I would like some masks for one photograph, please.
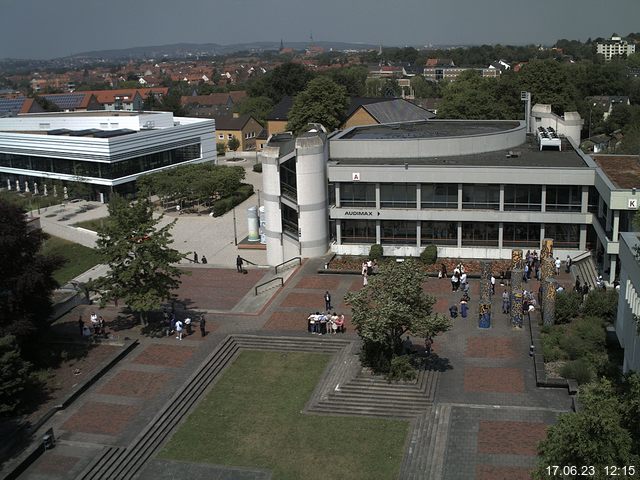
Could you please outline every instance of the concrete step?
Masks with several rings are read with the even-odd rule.
[[[401,471],[400,478],[411,480],[422,480],[426,478],[427,464],[427,455],[425,455],[425,449],[429,442],[435,422],[434,420],[435,408],[430,410],[418,416],[411,432],[410,443],[401,467]]]
[[[103,449],[97,457],[84,468],[77,478],[82,478],[88,480],[98,479],[101,478],[105,471],[109,469],[110,465],[115,462],[121,457],[125,450],[123,447],[108,446]]]
[[[445,459],[446,447],[448,438],[451,410],[451,406],[446,404],[437,406],[435,417],[437,424],[432,432],[429,444],[429,454],[427,464],[428,470],[428,474],[427,478],[434,480],[442,480]]]
[[[336,404],[347,405],[354,405],[361,404],[379,406],[385,406],[403,408],[424,408],[432,405],[431,401],[427,399],[421,399],[401,397],[372,397],[364,395],[352,394],[330,394],[326,401]]]
[[[350,385],[344,385],[338,390],[330,393],[329,395],[344,398],[351,398],[386,399],[395,399],[401,401],[410,401],[422,403],[432,403],[432,399],[428,397],[421,391],[412,392],[373,391],[366,390]]]
[[[346,406],[344,405],[338,406],[331,404],[325,404],[324,402],[320,402],[312,411],[316,413],[320,413],[329,415],[362,416],[388,417],[393,418],[412,418],[423,412],[419,409],[414,410],[400,409],[391,410],[385,407],[367,406]]]

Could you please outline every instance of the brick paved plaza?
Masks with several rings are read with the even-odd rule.
[[[188,309],[175,311],[179,319],[197,312],[206,316],[208,335],[201,339],[196,323],[193,336],[181,342],[173,336],[145,337],[135,325],[128,325],[118,333],[138,337],[141,343],[73,404],[49,421],[59,440],[58,446],[38,459],[20,478],[43,479],[73,478],[97,456],[104,445],[127,446],[167,403],[176,391],[225,337],[233,333],[308,336],[306,317],[312,312],[324,310],[323,293],[328,290],[332,296],[333,310],[345,314],[347,333],[336,337],[355,340],[357,336],[351,323],[351,310],[343,301],[345,293],[362,288],[362,277],[355,275],[318,274],[317,270],[324,261],[307,261],[291,274],[283,288],[271,290],[272,298],[256,311],[237,312],[241,299],[251,296],[254,285],[262,281],[267,271],[251,268],[246,276],[232,269],[193,267],[177,293]],[[468,317],[455,319],[453,329],[435,339],[434,351],[445,367],[440,377],[434,398],[435,405],[450,406],[451,413],[445,428],[437,433],[443,449],[442,480],[527,479],[536,459],[536,446],[558,414],[570,409],[570,400],[565,390],[536,389],[532,359],[528,356],[529,334],[527,329],[513,330],[507,317],[500,312],[501,287],[497,288],[491,329],[479,329],[477,319],[478,279],[471,279],[471,299]],[[423,289],[436,297],[436,310],[448,314],[448,306],[459,303],[461,292],[453,293],[449,281],[429,278]],[[121,321],[122,313],[115,306],[100,310],[109,324]],[[79,313],[85,315],[94,307],[83,306],[70,313],[59,322],[72,326]],[[240,478],[264,478],[264,472],[252,474]],[[414,342],[420,346],[424,339],[414,338]],[[194,406],[186,405],[185,414]]]

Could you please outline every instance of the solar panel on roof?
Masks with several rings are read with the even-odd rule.
[[[54,129],[47,132],[48,135],[63,135],[67,134],[72,131],[71,130],[63,128],[61,129]]]
[[[81,103],[84,97],[84,94],[72,93],[70,94],[65,94],[61,95],[57,94],[53,95],[43,95],[42,97],[48,101],[56,105],[62,109],[70,109],[77,108]]]
[[[68,134],[71,136],[89,136],[101,131],[102,130],[94,129],[86,129],[84,130],[72,131]]]
[[[19,113],[20,109],[21,109],[23,104],[24,104],[25,98],[9,98],[5,99],[0,99],[0,112],[15,114]]]

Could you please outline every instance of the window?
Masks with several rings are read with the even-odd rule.
[[[546,191],[546,211],[581,212],[582,186],[547,186]]]
[[[475,246],[498,247],[498,223],[467,222],[463,222],[462,229],[462,246]]]
[[[225,135],[221,134],[219,135],[218,136],[218,137],[220,140],[224,140],[224,136]]]
[[[580,229],[579,225],[567,224],[545,224],[545,237],[554,239],[554,247],[563,248],[579,248],[580,234]]]
[[[376,244],[376,222],[368,220],[343,220],[341,223],[341,242],[344,244]]]
[[[537,248],[540,243],[540,225],[535,223],[503,223],[503,247],[517,247],[521,248],[526,247],[533,247]]]
[[[297,166],[295,156],[285,162],[280,167],[280,181],[282,194],[296,201],[297,201],[297,181],[296,170]]]
[[[227,134],[227,139],[230,140],[233,138],[233,134]]]
[[[298,240],[299,236],[298,217],[297,211],[285,204],[281,204],[282,220],[283,232],[294,238]]]
[[[588,195],[588,212],[598,215],[598,208],[599,200],[600,196],[598,190],[593,186],[589,186]]]
[[[433,222],[423,221],[421,224],[421,245],[425,246],[429,244],[444,245],[457,245],[457,222]]]
[[[412,221],[381,221],[381,243],[389,245],[416,245],[417,239],[416,233],[417,227],[416,222]]]
[[[381,208],[416,208],[416,184],[401,184],[381,184],[380,188],[381,194]]]
[[[423,184],[421,187],[421,208],[426,209],[458,209],[458,184]]]
[[[463,185],[462,194],[462,209],[469,209],[499,210],[499,204],[500,190],[499,185]]]
[[[512,185],[504,185],[504,211],[541,211],[542,201],[542,186]]]
[[[376,208],[376,199],[375,184],[369,183],[342,183],[340,187],[340,201],[342,207],[361,207]]]

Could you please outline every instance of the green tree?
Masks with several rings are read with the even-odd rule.
[[[50,295],[58,285],[53,276],[54,271],[64,264],[64,258],[41,255],[40,251],[45,235],[40,229],[33,229],[28,226],[22,209],[0,198],[0,272],[0,336],[11,334],[21,340],[41,328],[46,327],[51,311]]]
[[[227,145],[230,150],[235,152],[240,146],[240,142],[235,136],[231,136],[233,137],[228,141]]]
[[[443,98],[438,110],[438,118],[465,119],[503,119],[508,117],[507,113],[499,109],[499,102],[496,95],[497,80],[488,78],[482,78],[477,71],[467,70],[460,75],[457,80],[446,85],[443,90]]]
[[[520,83],[522,90],[531,91],[533,104],[539,103],[544,104],[551,104],[554,111],[561,114],[567,111],[574,111],[577,107],[577,93],[575,88],[571,82],[567,72],[562,65],[554,60],[532,60],[523,67],[519,74]]]
[[[632,438],[629,431],[623,427],[623,413],[621,403],[609,381],[603,380],[597,383],[585,386],[580,395],[581,410],[576,413],[561,414],[557,423],[549,428],[547,438],[541,442],[538,449],[540,456],[537,478],[547,478],[545,468],[549,465],[589,465],[595,467],[596,475],[590,478],[601,480],[611,478],[605,475],[604,466],[633,464],[632,447]]]
[[[365,84],[368,73],[367,67],[358,65],[345,68],[328,70],[327,74],[334,82],[345,87],[349,96],[361,97],[365,95]]]
[[[6,416],[16,411],[21,404],[20,399],[25,390],[29,381],[30,364],[22,359],[19,347],[14,336],[8,335],[0,337],[0,416]]]
[[[267,117],[273,108],[273,101],[268,97],[262,96],[260,97],[250,97],[244,100],[239,104],[237,106],[235,110],[242,115],[251,115],[259,122],[263,124],[265,123]]]
[[[433,312],[435,298],[424,293],[422,286],[425,276],[418,263],[412,260],[399,263],[395,262],[382,265],[379,274],[371,277],[367,286],[359,291],[347,294],[345,300],[352,308],[354,325],[363,341],[363,361],[376,370],[384,371],[388,370],[392,357],[402,352],[402,336],[408,332],[421,337],[432,337],[451,328],[451,322],[448,317]]]
[[[306,88],[309,81],[314,77],[313,73],[308,70],[303,66],[295,63],[287,62],[277,67],[270,72],[250,82],[247,87],[248,94],[252,97],[259,97],[264,96],[268,97],[275,103],[279,102],[284,96],[294,96]]]
[[[158,227],[159,219],[153,219],[153,206],[146,196],[141,197],[137,202],[131,203],[119,196],[114,196],[109,205],[110,221],[104,223],[98,232],[97,249],[110,269],[108,274],[96,281],[96,288],[101,294],[101,303],[122,299],[132,311],[138,313],[141,324],[147,325],[148,312],[159,308],[163,301],[171,297],[171,292],[180,285],[181,270],[174,265],[186,256],[171,248],[172,238],[170,231],[175,223],[174,221],[163,227]]]
[[[226,143],[216,143],[216,147],[217,153],[218,156],[223,155],[226,153]]]
[[[305,90],[296,96],[289,117],[287,128],[297,133],[302,132],[309,122],[321,123],[329,132],[337,129],[343,123],[348,105],[348,98],[345,87],[338,85],[326,77],[320,77],[310,82]]]
[[[437,98],[441,96],[441,88],[439,83],[425,80],[424,76],[417,75],[410,80],[411,85],[414,90],[415,96],[417,98]]]

